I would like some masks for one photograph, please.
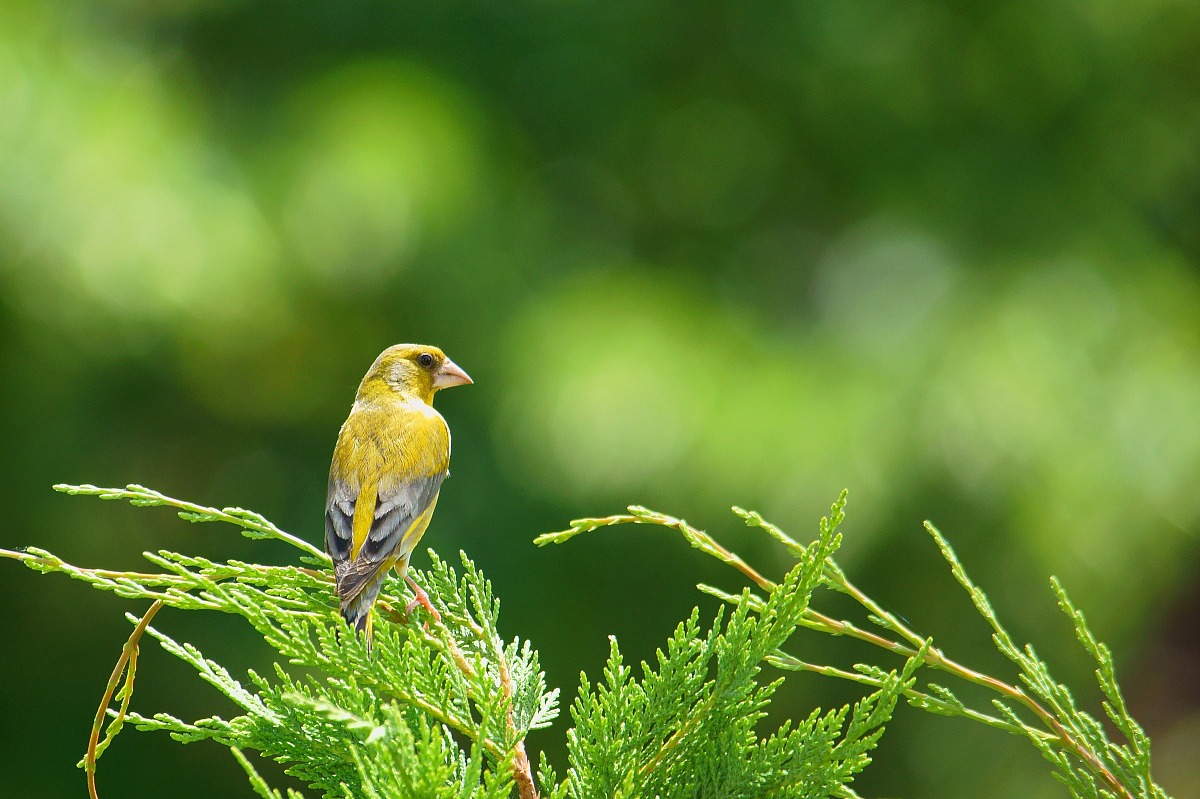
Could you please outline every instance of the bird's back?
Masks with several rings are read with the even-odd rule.
[[[326,507],[326,549],[333,560],[343,601],[348,597],[343,591],[344,575],[359,572],[363,578],[390,567],[387,561],[406,558],[423,529],[414,529],[417,524],[426,522],[448,468],[450,452],[450,435],[444,419],[430,406],[418,400],[379,404],[357,403],[341,429],[332,459]]]

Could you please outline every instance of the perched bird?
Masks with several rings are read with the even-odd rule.
[[[440,389],[474,382],[437,347],[401,343],[381,352],[360,383],[350,414],[341,429],[333,453],[327,492],[325,549],[333,561],[341,612],[349,626],[365,635],[369,651],[372,631],[371,611],[388,569],[395,568],[411,585],[418,598],[405,610],[410,613],[418,602],[436,616],[425,592],[407,574],[410,556],[430,521],[449,462],[452,441],[446,421],[432,406],[434,394]]]

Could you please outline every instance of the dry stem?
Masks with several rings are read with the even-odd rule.
[[[924,662],[928,666],[951,673],[969,682],[988,688],[1021,704],[1031,711],[1050,732],[1061,747],[1078,757],[1095,772],[1122,798],[1135,799],[1131,793],[1088,746],[1073,735],[1043,706],[1019,687],[967,667],[946,656],[940,649],[929,646]],[[853,598],[871,613],[881,619],[913,645],[907,645],[861,628],[848,621],[838,620],[811,609],[806,610],[806,626],[832,634],[853,637],[904,657],[913,657],[924,640],[845,578],[840,569],[827,568],[825,574],[830,583]],[[683,520],[634,506],[631,513],[573,522],[576,532],[625,523],[660,525],[679,531],[691,545],[734,567],[763,590],[769,592],[777,586],[706,532],[693,527]],[[791,547],[802,551],[800,544]]]
[[[96,761],[98,756],[99,738],[104,718],[109,707],[118,682],[128,666],[127,676],[122,691],[122,702],[116,717],[110,724],[110,728],[123,722],[132,696],[140,640],[153,617],[165,605],[161,599],[154,602],[140,620],[123,647],[122,652],[108,681],[105,692],[95,718],[89,740],[87,753],[84,760],[90,799],[99,799],[95,782]]]

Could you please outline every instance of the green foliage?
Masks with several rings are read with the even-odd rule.
[[[183,744],[207,739],[229,747],[262,799],[284,799],[256,771],[245,749],[284,764],[286,771],[325,797],[500,799],[511,796],[568,799],[599,797],[855,797],[850,783],[867,764],[899,699],[935,714],[968,718],[1028,738],[1054,767],[1056,776],[1077,799],[1167,799],[1150,775],[1150,741],[1124,705],[1109,649],[1097,640],[1056,579],[1051,584],[1081,643],[1095,660],[1106,713],[1126,742],[1112,742],[1100,722],[1083,711],[1030,646],[1017,647],[940,532],[926,526],[992,631],[995,644],[1019,669],[1020,688],[957,663],[854,585],[834,560],[846,498],[844,491],[812,543],[803,545],[752,511],[733,509],[748,525],[761,528],[793,554],[797,564],[775,584],[707,534],[682,520],[633,505],[628,515],[576,520],[569,530],[538,537],[538,544],[559,543],[586,532],[621,523],[653,524],[679,531],[690,545],[741,571],[763,591],[735,595],[699,586],[733,605],[704,627],[697,608],[678,626],[652,665],[643,662],[636,677],[614,638],[600,682],[583,675],[567,736],[568,770],[561,780],[542,757],[536,782],[523,744],[528,731],[550,725],[558,715],[558,691],[549,689],[530,642],[500,637],[498,600],[484,576],[464,553],[460,572],[431,551],[432,568],[415,572],[442,618],[423,622],[395,611],[409,599],[404,581],[389,577],[376,610],[387,623],[377,624],[373,653],[341,624],[325,555],[249,510],[198,507],[137,485],[121,490],[59,485],[62,491],[174,508],[190,522],[222,521],[238,525],[247,537],[278,539],[300,549],[302,566],[264,566],[232,560],[219,562],[162,550],[144,555],[160,573],[118,572],[75,567],[40,549],[0,552],[41,572],[61,572],[124,598],[154,601],[145,617],[127,616],[136,629],[112,678],[103,710],[113,719],[103,742],[94,741],[82,765],[89,769],[126,721],[141,731],[164,731]],[[185,721],[163,711],[148,716],[128,709],[142,630],[235,704],[241,715]],[[243,681],[189,643],[177,641],[148,622],[163,607],[228,613],[245,619],[280,657],[269,676],[248,670]],[[852,705],[786,722],[764,739],[758,730],[782,678],[763,679],[763,665],[854,680],[874,690]],[[853,671],[803,662],[783,649],[800,627],[861,639],[904,658],[897,669],[860,662]],[[997,692],[991,713],[967,706],[951,689],[933,682],[917,688],[917,673],[930,667]],[[877,631],[825,615],[811,606],[822,587],[857,600]],[[126,682],[113,693],[123,669]]]
[[[148,716],[128,712],[127,720],[140,730],[164,730],[183,743],[209,739],[238,750],[253,750],[287,765],[288,771],[325,796],[394,796],[497,797],[511,794],[514,764],[528,730],[549,725],[557,714],[557,691],[548,690],[533,648],[516,639],[506,644],[498,633],[499,605],[487,580],[464,555],[461,575],[434,554],[432,568],[416,574],[430,592],[443,621],[431,624],[378,625],[373,655],[339,621],[328,563],[318,550],[276,529],[258,515],[235,509],[220,510],[189,505],[138,486],[116,491],[85,486],[63,490],[129,500],[136,505],[172,505],[186,521],[225,521],[239,525],[248,537],[283,539],[305,551],[301,559],[322,569],[213,561],[166,551],[144,554],[161,574],[114,573],[73,567],[40,549],[11,554],[39,571],[60,571],[126,598],[158,600],[176,609],[218,611],[244,617],[283,660],[268,677],[249,670],[245,684],[190,643],[179,642],[151,626],[146,630],[168,652],[192,666],[200,677],[234,702],[243,714],[230,719],[214,717],[188,722],[162,712]],[[392,576],[381,597],[385,608],[404,607],[403,582]],[[251,782],[262,795],[265,786],[252,775]]]
[[[995,647],[1018,667],[1021,688],[967,667],[950,658],[852,583],[832,558],[834,548],[823,548],[832,532],[843,519],[846,496],[844,491],[821,526],[821,537],[816,545],[802,545],[756,512],[733,508],[747,525],[763,529],[800,562],[778,587],[708,535],[682,520],[632,505],[629,514],[573,521],[571,529],[538,537],[538,544],[561,543],[581,533],[623,523],[660,525],[680,532],[690,545],[737,569],[770,594],[766,600],[747,591],[739,597],[702,584],[700,590],[737,605],[732,625],[746,609],[752,609],[765,620],[777,617],[776,599],[797,573],[810,569],[820,585],[851,597],[865,609],[868,622],[885,634],[827,616],[805,605],[794,624],[830,634],[855,637],[908,659],[900,677],[871,663],[856,663],[852,671],[806,662],[778,648],[764,655],[765,661],[780,669],[812,672],[876,687],[884,698],[899,690],[910,705],[938,715],[961,717],[1028,738],[1054,768],[1054,776],[1078,799],[1166,799],[1166,793],[1152,780],[1149,738],[1128,712],[1116,680],[1111,652],[1090,631],[1081,612],[1072,604],[1057,578],[1051,584],[1081,643],[1097,663],[1096,673],[1107,714],[1126,742],[1113,742],[1098,721],[1077,706],[1068,688],[1052,677],[1049,667],[1029,645],[1019,648],[1001,625],[985,594],[971,581],[947,540],[931,525],[925,524],[961,585],[967,590],[977,609],[993,629]],[[1001,695],[992,701],[994,714],[970,707],[949,688],[933,682],[918,690],[909,676],[920,667],[937,669]]]
[[[880,689],[854,707],[847,725],[847,707],[821,715],[815,712],[794,727],[788,724],[764,741],[755,732],[779,681],[763,684],[757,680],[763,662],[794,633],[801,622],[824,565],[840,541],[833,527],[823,526],[822,535],[755,613],[748,592],[743,595],[723,628],[720,614],[706,634],[700,627],[698,610],[675,630],[664,652],[659,649],[657,669],[642,663],[643,680],[635,681],[614,640],[602,684],[593,688],[585,678],[571,713],[577,726],[567,736],[572,766],[568,774],[568,795],[580,799],[597,796],[716,797],[812,797],[837,795],[869,761],[866,753],[874,747],[901,691],[912,683],[907,675],[920,659],[912,659],[904,677],[889,673]]]
[[[998,650],[1019,668],[1019,676],[1028,693],[1040,703],[1026,702],[1055,735],[1049,736],[1023,723],[1011,704],[998,699],[992,701],[1004,718],[1016,724],[1055,768],[1055,776],[1069,788],[1072,796],[1093,799],[1100,797],[1133,796],[1165,799],[1166,793],[1154,783],[1151,775],[1150,741],[1141,726],[1130,716],[1115,678],[1115,669],[1109,648],[1094,637],[1082,612],[1075,607],[1057,578],[1051,578],[1051,585],[1060,606],[1072,624],[1078,639],[1097,664],[1096,674],[1106,714],[1127,742],[1122,744],[1111,742],[1100,722],[1077,706],[1070,690],[1051,675],[1048,665],[1039,658],[1030,644],[1019,648],[1000,622],[983,591],[970,579],[946,539],[928,522],[926,526],[951,567],[953,575],[968,592],[981,616],[993,627],[993,640]],[[944,699],[962,706],[948,689],[932,685]]]

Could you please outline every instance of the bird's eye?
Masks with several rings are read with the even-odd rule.
[[[430,367],[433,363],[434,360],[432,355],[428,353],[421,353],[417,359],[418,363],[423,367]]]

